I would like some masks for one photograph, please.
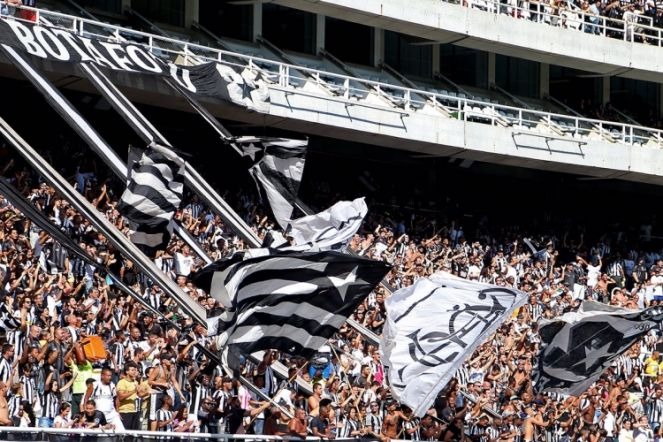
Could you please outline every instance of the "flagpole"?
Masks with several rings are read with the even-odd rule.
[[[297,378],[302,370],[309,364],[309,361],[305,361],[307,362],[301,367],[299,367],[295,374],[288,379],[287,383],[282,384],[277,391],[273,396],[276,397],[285,389],[287,385]],[[269,402],[275,405],[279,405],[274,401],[272,397],[265,395],[268,398]],[[257,415],[253,416],[248,425],[249,428],[257,417]],[[293,418],[293,416],[289,413],[287,413],[289,417]]]
[[[279,404],[280,403],[275,402],[273,398],[268,395],[261,392],[256,389],[260,394],[260,396],[266,399],[268,404],[272,403],[271,404],[276,406],[290,418],[294,418],[291,412]],[[298,368],[297,372],[293,376],[289,378],[287,383],[279,388],[274,395],[275,398],[279,393],[285,389],[285,385],[289,384],[291,382],[298,377],[302,369],[306,367],[309,363],[308,360],[302,367]],[[259,413],[252,417],[248,425],[249,428],[256,418]],[[252,383],[247,379],[240,375],[240,379],[244,379],[244,382],[252,384],[250,385],[255,388]]]

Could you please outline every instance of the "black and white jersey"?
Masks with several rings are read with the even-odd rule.
[[[42,416],[53,419],[59,414],[61,401],[59,395],[53,392],[49,392],[42,396]]]
[[[383,420],[381,416],[370,413],[368,413],[365,418],[365,426],[376,435],[380,435],[381,433],[382,424]]]
[[[11,362],[6,360],[3,356],[0,359],[0,381],[4,382],[4,383],[8,385],[11,374]]]
[[[169,410],[159,409],[156,414],[157,425],[162,422],[170,420],[173,416],[173,412]],[[158,429],[160,431],[172,432],[173,430],[172,422]]]

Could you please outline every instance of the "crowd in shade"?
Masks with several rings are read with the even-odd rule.
[[[275,351],[266,351],[261,362],[243,357],[242,374],[254,384],[255,391],[224,372],[205,349],[214,347],[204,328],[191,319],[127,258],[120,255],[104,236],[36,174],[10,161],[2,172],[21,193],[56,226],[135,292],[132,297],[119,290],[110,278],[63,247],[0,195],[0,252],[2,352],[0,359],[0,425],[22,427],[91,428],[216,433],[247,433],[301,437],[474,441],[650,441],[660,437],[663,418],[663,364],[659,330],[654,330],[613,364],[593,386],[579,396],[535,393],[532,374],[540,346],[537,321],[577,309],[587,299],[634,310],[656,305],[663,300],[663,252],[652,243],[652,224],[644,223],[635,231],[619,229],[600,235],[545,229],[528,233],[517,227],[493,230],[486,218],[468,233],[452,218],[399,211],[371,210],[362,229],[347,246],[353,253],[394,265],[386,280],[356,310],[352,319],[379,337],[386,320],[385,301],[392,293],[436,272],[525,291],[530,299],[476,350],[436,399],[434,405],[421,419],[393,399],[379,346],[347,323],[311,360]],[[226,257],[247,246],[195,196],[188,195],[175,216],[213,260]],[[193,284],[191,275],[204,264],[178,237],[173,237],[167,249],[158,253],[153,262],[214,317],[225,307]],[[128,226],[115,207],[121,190],[99,173],[78,168],[70,178],[71,184],[118,228],[128,234]],[[235,208],[261,238],[276,226],[265,210],[248,192],[231,199]],[[277,361],[287,366],[289,379],[279,379],[272,365]]]

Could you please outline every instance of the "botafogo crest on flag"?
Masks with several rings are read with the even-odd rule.
[[[525,303],[528,295],[517,290],[469,281],[447,274],[438,273],[430,277],[417,280],[412,286],[401,289],[385,300],[387,315],[381,345],[384,356],[382,361],[388,369],[392,392],[395,398],[412,408],[414,414],[422,417],[430,407],[439,392],[454,375],[458,368],[491,333],[518,308]]]

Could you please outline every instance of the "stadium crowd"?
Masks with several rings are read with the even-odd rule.
[[[602,0],[567,0],[533,1],[505,0],[501,1],[485,0],[463,0],[462,4],[474,8],[507,14],[517,18],[530,20],[589,33],[644,43],[651,43],[651,38],[655,36],[655,31],[651,28],[663,26],[663,14],[654,0],[639,1],[619,0],[612,1]],[[649,28],[644,29],[643,24]]]
[[[211,343],[203,327],[194,323],[125,257],[120,256],[106,238],[38,176],[10,161],[2,172],[32,203],[101,264],[115,274],[159,315],[117,289],[110,279],[63,248],[0,195],[0,278],[2,342],[0,361],[0,426],[67,428],[142,429],[161,431],[288,435],[298,437],[396,439],[456,441],[649,441],[660,435],[663,418],[663,361],[657,330],[623,356],[588,391],[578,397],[534,394],[532,373],[539,345],[536,321],[576,309],[583,298],[634,309],[655,305],[663,300],[663,255],[652,247],[652,225],[645,222],[637,232],[612,231],[590,243],[584,233],[526,232],[520,229],[493,231],[486,219],[470,234],[455,222],[401,212],[399,216],[371,213],[348,247],[356,253],[394,265],[385,285],[375,290],[353,315],[356,321],[379,336],[385,321],[384,300],[395,290],[440,270],[463,278],[518,288],[529,294],[529,302],[480,347],[440,395],[426,417],[418,419],[391,398],[379,348],[346,324],[311,361],[271,350],[259,364],[244,360],[243,373],[270,401],[224,373],[202,350]],[[212,213],[194,196],[188,196],[176,217],[214,259],[222,258],[246,246]],[[174,237],[168,249],[157,255],[155,263],[214,316],[224,307],[192,284],[190,274],[204,264],[182,241]],[[126,234],[129,228],[115,208],[121,189],[101,174],[81,167],[71,177],[72,185]],[[275,227],[256,201],[243,193],[232,202],[260,237]],[[277,360],[288,366],[290,379],[278,382],[271,364]],[[312,386],[313,395],[306,397],[294,379],[297,375]],[[105,348],[94,350],[95,336],[101,337]]]

